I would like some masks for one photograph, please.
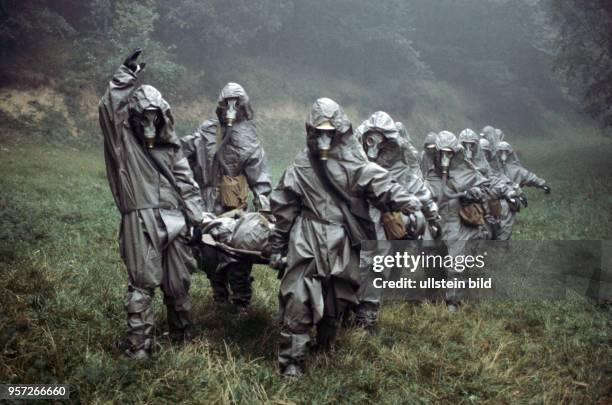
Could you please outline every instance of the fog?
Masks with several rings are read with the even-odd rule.
[[[71,94],[90,87],[99,94],[121,59],[133,48],[144,47],[143,58],[148,64],[145,80],[160,88],[172,103],[214,102],[220,88],[230,80],[245,85],[257,109],[271,109],[271,115],[284,104],[293,114],[324,94],[355,110],[360,118],[380,109],[406,121],[410,130],[419,134],[429,131],[492,124],[522,136],[542,136],[551,131],[550,117],[581,111],[605,126],[610,124],[610,69],[610,37],[605,22],[611,20],[610,6],[604,1],[546,0],[385,0],[374,2],[363,0],[228,0],[150,0],[138,2],[123,0],[39,0],[27,1],[0,0],[1,21],[0,43],[2,55],[0,85],[34,86],[40,80],[57,84],[63,93]]]

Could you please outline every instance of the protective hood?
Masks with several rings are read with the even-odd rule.
[[[450,177],[461,175],[459,173],[464,171],[464,167],[468,167],[475,172],[476,169],[472,163],[465,159],[463,152],[463,148],[458,139],[451,131],[443,131],[438,134],[436,141],[436,149],[437,153],[436,162],[443,174],[446,166]],[[445,161],[445,152],[447,150],[453,151],[453,155],[450,159],[449,166]],[[457,173],[453,173],[454,170]]]
[[[174,131],[174,121],[169,104],[163,98],[161,94],[155,87],[148,85],[141,85],[130,95],[129,102],[129,109],[130,115],[142,115],[145,110],[150,109],[159,109],[163,120],[163,124],[160,129],[159,136],[159,142],[164,143],[171,144],[180,148],[180,142]]]
[[[413,145],[411,137],[408,131],[404,125],[400,122],[395,122],[396,127],[400,136],[400,139],[402,139],[404,144],[404,153],[403,158],[405,163],[412,166],[416,169],[419,165],[419,153],[417,149]]]
[[[320,98],[315,101],[307,118],[306,123],[306,129],[309,131],[324,123],[325,121],[329,121],[336,130],[338,134],[343,135],[348,133],[352,133],[352,128],[348,117],[340,105],[328,98]]]
[[[464,154],[466,158],[474,162],[478,159],[479,151],[479,141],[480,137],[471,129],[467,128],[462,131],[459,135],[459,141],[464,148]],[[463,143],[469,143],[474,144],[469,151]]]
[[[384,136],[386,141],[394,141],[397,145],[400,134],[393,119],[385,112],[381,111],[377,111],[366,120],[355,130],[355,134],[360,140],[364,134],[371,131],[375,131],[380,133]]]
[[[473,186],[481,182],[486,180],[478,170],[475,165],[464,158],[463,149],[457,137],[451,131],[443,131],[438,134],[436,145],[436,150],[439,152],[443,150],[451,150],[455,153],[450,161],[450,165],[448,171],[448,181],[452,186],[451,191],[456,192],[464,191]],[[435,194],[442,195],[439,189]]]
[[[404,136],[400,132],[396,124],[390,116],[385,112],[381,111],[376,111],[370,118],[366,120],[355,130],[355,134],[358,140],[363,144],[363,137],[369,132],[376,132],[381,134],[384,138],[383,145],[375,162],[386,168],[391,167],[396,161],[401,161],[408,165],[410,162],[409,144]]]
[[[464,142],[472,142],[478,144],[479,142],[479,136],[471,129],[467,128],[462,131],[459,135],[459,142],[463,143]]]
[[[481,138],[479,141],[479,146],[480,150],[485,151],[492,151],[491,145],[489,141],[484,138]]]
[[[496,153],[499,160],[500,152],[507,152],[507,156],[508,156],[506,163],[507,164],[516,163],[520,164],[519,160],[513,148],[508,142],[502,141],[498,144],[497,148]]]
[[[434,132],[429,132],[426,136],[423,142],[423,148],[425,149],[427,145],[433,144],[435,145],[436,144],[436,140],[438,136],[438,134]]]
[[[439,151],[446,149],[452,150],[455,154],[461,151],[462,149],[458,139],[452,132],[448,131],[443,131],[438,134],[435,141],[436,149]]]
[[[225,108],[223,105],[224,100],[228,98],[238,98],[238,103],[240,114],[238,117],[237,121],[246,120],[253,120],[254,114],[249,97],[244,88],[239,83],[229,82],[224,86],[219,95],[218,100],[218,105],[216,111],[217,116],[222,122],[223,118],[223,113]]]
[[[316,127],[328,122],[332,125],[335,130],[330,150],[328,151],[327,156],[339,161],[343,160],[350,161],[359,160],[364,162],[368,161],[362,146],[353,133],[352,125],[343,109],[334,101],[328,98],[320,98],[314,103],[305,123],[308,149],[311,151],[317,150],[317,132]]]
[[[489,125],[486,125],[482,130],[483,138],[487,140],[491,145],[491,146],[495,151],[497,148],[497,144],[503,140],[503,132],[499,131],[499,132],[493,127]]]

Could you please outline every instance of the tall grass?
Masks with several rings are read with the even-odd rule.
[[[388,303],[384,306],[378,330],[370,335],[351,328],[341,333],[336,351],[311,357],[305,378],[291,383],[278,376],[276,361],[278,327],[275,319],[278,282],[273,271],[263,266],[256,267],[254,304],[247,319],[238,320],[214,311],[207,281],[203,274],[194,274],[191,293],[194,304],[195,342],[185,347],[174,347],[163,339],[165,313],[159,295],[155,302],[157,326],[155,356],[144,364],[134,364],[120,357],[125,329],[122,299],[127,284],[116,241],[119,218],[107,185],[101,151],[7,143],[0,152],[0,307],[0,383],[70,383],[73,403],[170,403],[182,401],[190,403],[307,403],[357,402],[404,403],[590,403],[611,401],[612,310],[577,297],[552,302],[484,302],[467,305],[458,316],[450,316],[441,304]],[[519,215],[515,236],[520,239],[611,239],[612,233],[610,142],[601,140],[583,143],[558,140],[553,151],[548,141],[516,139],[523,162],[550,182],[553,192],[549,197],[537,190],[529,190],[530,206]],[[261,127],[275,179],[290,159],[284,147],[275,148],[276,134],[292,133],[299,140],[301,131],[297,124],[276,125],[272,122]]]

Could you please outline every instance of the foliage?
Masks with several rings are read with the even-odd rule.
[[[154,1],[132,2],[101,0],[92,1],[89,15],[86,20],[96,22],[89,33],[76,41],[76,46],[83,52],[80,56],[82,60],[81,70],[93,71],[101,84],[112,74],[125,56],[135,48],[140,47],[146,49],[146,58],[149,65],[154,67],[148,75],[165,94],[174,95],[181,91],[180,78],[185,74],[185,67],[176,61],[172,45],[165,45],[154,38],[155,26],[160,17]]]
[[[231,55],[240,53],[257,43],[262,36],[266,38],[271,35],[276,34],[284,24],[287,16],[293,12],[293,0],[264,0],[255,2],[247,0],[172,0],[168,1],[158,1],[158,8],[163,16],[158,25],[159,36],[169,43],[181,44],[180,56],[188,64],[199,66],[206,65],[208,61],[221,58],[231,62]]]
[[[60,13],[50,8],[44,6],[45,1],[37,0],[23,2],[16,0],[2,0],[0,3],[0,52],[9,49],[15,50],[18,46],[25,46],[49,36],[62,39],[69,37],[75,34],[75,30]]]
[[[556,56],[556,67],[565,79],[572,93],[582,98],[585,111],[593,117],[599,119],[603,127],[612,133],[612,29],[612,2],[605,0],[548,0],[554,26],[558,30]]]
[[[245,77],[266,77],[271,72],[281,72],[277,79],[266,80],[266,96],[276,99],[292,99],[292,93],[311,94],[311,87],[301,77],[319,77],[326,81],[362,88],[361,94],[349,103],[402,116],[411,115],[421,99],[422,82],[445,82],[468,90],[484,107],[482,114],[500,125],[519,126],[531,122],[539,102],[555,107],[562,97],[550,74],[549,55],[535,44],[538,38],[537,21],[523,18],[537,9],[535,0],[476,0],[431,2],[395,0],[376,2],[364,0],[315,0],[307,2],[291,0],[267,0],[254,2],[246,0],[147,0],[140,2],[121,0],[58,1],[36,0],[35,9],[56,15],[73,29],[62,39],[53,36],[48,51],[26,47],[12,50],[14,54],[43,59],[45,63],[27,65],[67,82],[82,85],[94,83],[99,91],[125,55],[136,46],[146,48],[142,58],[148,62],[146,81],[152,82],[172,98],[186,102],[205,95],[212,100],[225,80],[243,81]],[[6,12],[11,20],[26,21],[30,8],[21,6]],[[48,21],[51,30],[62,32],[62,24]],[[452,101],[439,99],[429,109]],[[49,54],[63,54],[64,64]],[[346,92],[329,94],[340,99]],[[288,69],[298,74],[283,74]],[[284,92],[286,87],[297,91]]]

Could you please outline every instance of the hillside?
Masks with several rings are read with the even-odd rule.
[[[557,300],[500,300],[468,301],[454,317],[443,303],[384,302],[378,328],[370,334],[356,328],[343,328],[334,351],[310,356],[304,379],[289,382],[277,373],[279,281],[271,267],[255,266],[254,297],[247,317],[240,319],[215,309],[209,282],[201,271],[192,275],[194,342],[184,347],[171,345],[164,335],[166,315],[160,292],[155,297],[155,348],[151,361],[135,364],[122,357],[126,327],[123,301],[128,280],[117,242],[120,218],[107,182],[97,108],[109,77],[133,48],[144,47],[142,82],[158,86],[173,109],[178,136],[187,135],[214,112],[218,92],[228,80],[243,84],[252,99],[258,132],[266,151],[274,184],[296,153],[304,147],[304,121],[315,98],[332,97],[344,107],[355,127],[375,111],[384,110],[406,125],[418,150],[427,131],[479,129],[488,123],[503,130],[525,166],[547,180],[551,194],[531,188],[525,190],[530,205],[517,215],[513,238],[522,241],[593,241],[612,240],[612,138],[603,137],[597,123],[587,118],[555,67],[555,45],[545,0],[380,0],[141,0],[0,0],[0,303],[0,383],[69,383],[71,403],[382,403],[481,403],[612,404],[612,307],[583,297],[587,278],[569,281],[565,296]]]

